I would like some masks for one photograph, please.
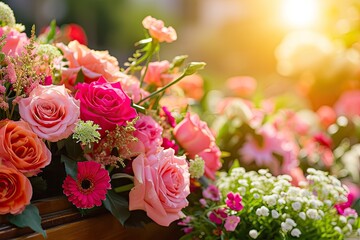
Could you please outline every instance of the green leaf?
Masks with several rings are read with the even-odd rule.
[[[85,74],[84,76],[83,72],[81,68],[77,75],[77,77],[75,83],[75,84],[79,83],[83,83],[85,78]]]
[[[51,43],[54,39],[56,34],[56,20],[52,20],[50,24],[50,29],[48,34],[46,38],[47,43]]]
[[[72,178],[76,179],[77,177],[77,161],[71,159],[64,155],[61,155],[61,163],[62,161],[65,165],[65,168],[66,174],[71,176]]]
[[[128,201],[123,197],[117,194],[111,190],[109,190],[106,196],[106,198],[103,202],[105,208],[111,212],[113,216],[117,218],[122,225],[124,225],[125,221],[130,217],[130,212],[128,208]]]
[[[191,75],[204,68],[206,64],[205,62],[191,62],[186,68],[184,72],[184,75],[187,76]]]
[[[0,52],[0,63],[4,61],[5,57],[5,54],[2,52]]]
[[[20,214],[16,215],[9,215],[8,218],[9,222],[19,227],[29,227],[34,230],[34,231],[42,234],[44,238],[48,238],[46,233],[43,229],[41,225],[41,217],[40,217],[38,208],[36,206],[29,204],[31,205],[26,206],[25,210]]]

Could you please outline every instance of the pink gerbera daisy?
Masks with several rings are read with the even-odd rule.
[[[102,200],[106,199],[107,190],[111,188],[110,181],[110,177],[108,171],[102,168],[100,164],[96,162],[92,161],[87,161],[85,162],[78,162],[78,171],[77,178],[75,179],[68,175],[64,181],[62,186],[64,190],[64,194],[68,197],[68,200],[74,204],[78,208],[91,208],[95,206],[99,206],[102,204]]]

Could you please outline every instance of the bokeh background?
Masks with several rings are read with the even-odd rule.
[[[143,30],[141,26],[141,20],[148,15],[164,20],[165,24],[174,27],[178,34],[178,40],[163,47],[161,53],[162,59],[171,59],[177,54],[188,54],[191,61],[203,61],[208,64],[202,73],[210,89],[224,89],[224,82],[229,78],[235,76],[252,76],[258,81],[263,95],[272,95],[287,94],[292,96],[291,100],[296,101],[296,94],[308,94],[311,107],[316,108],[322,104],[331,104],[344,88],[358,88],[360,61],[358,44],[360,19],[359,15],[360,1],[356,0],[227,0],[75,0],[11,0],[6,2],[14,11],[18,22],[24,24],[29,34],[32,24],[36,25],[38,33],[55,18],[57,25],[76,23],[83,27],[87,34],[89,47],[98,50],[107,50],[123,64],[133,52],[135,42],[143,37]],[[296,35],[292,34],[301,31]]]

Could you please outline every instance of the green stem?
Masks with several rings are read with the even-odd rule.
[[[152,42],[151,40],[150,50],[151,51],[147,52],[147,58],[145,66],[145,70],[143,74],[141,75],[140,82],[140,88],[141,88],[143,84],[144,78],[148,70],[148,66],[151,60],[152,56],[154,53],[155,47],[156,49],[157,42],[153,40]]]
[[[129,184],[122,186],[114,188],[114,191],[117,193],[123,192],[131,190],[134,186],[134,184],[132,183],[130,184]]]
[[[142,99],[137,103],[138,105],[146,100],[151,98],[156,95],[164,91],[168,88],[180,81],[180,80],[186,76],[184,71],[184,73],[183,74],[173,81],[169,83],[160,89],[156,91],[151,93],[151,94],[146,97]]]

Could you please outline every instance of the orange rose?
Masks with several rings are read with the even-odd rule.
[[[0,162],[0,215],[5,214],[19,214],[24,210],[26,205],[30,204],[30,200],[32,196],[32,187],[28,178],[21,173],[15,169],[1,164],[1,159]]]
[[[50,163],[51,159],[51,153],[44,143],[31,129],[28,123],[22,121],[2,120],[0,123],[0,155],[3,159],[5,163],[8,163],[12,165],[21,172],[28,176],[33,176],[40,172],[40,169],[46,166]]]
[[[107,81],[112,82],[120,80],[121,78],[126,76],[120,72],[120,70],[117,59],[114,57],[109,55],[109,51],[98,51],[90,49],[86,46],[81,44],[77,41],[71,41],[67,46],[62,43],[58,43],[57,47],[61,49],[65,57],[68,61],[67,68],[62,69],[62,84],[63,82],[68,89],[73,89],[78,72],[82,70],[85,78],[85,82],[89,83],[96,80],[102,75]]]

